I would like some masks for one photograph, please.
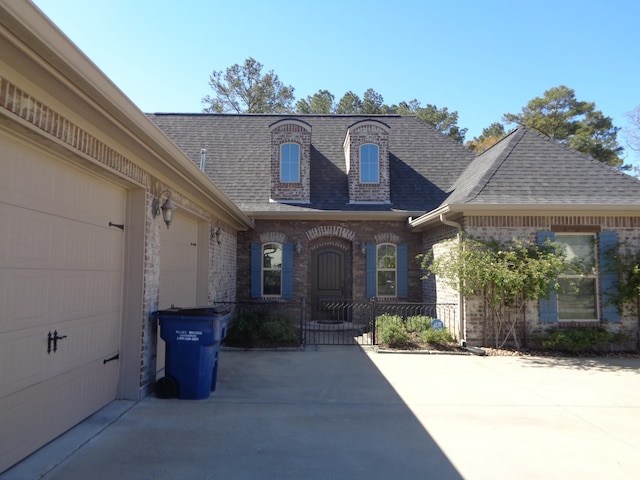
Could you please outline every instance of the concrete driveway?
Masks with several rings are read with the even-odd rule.
[[[398,354],[380,354],[357,347],[312,347],[300,352],[222,352],[217,391],[208,400],[190,401],[147,399],[137,403],[117,401],[1,476],[2,480],[17,479],[205,479],[494,479],[635,479],[640,477],[640,359],[566,359]]]

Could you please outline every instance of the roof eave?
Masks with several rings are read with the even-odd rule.
[[[414,231],[422,231],[442,223],[441,216],[450,217],[468,215],[486,215],[490,216],[507,215],[538,215],[542,216],[551,215],[567,215],[586,214],[604,216],[640,216],[640,204],[618,204],[614,205],[596,204],[515,204],[506,205],[488,204],[447,204],[409,221],[409,228]]]
[[[341,210],[331,211],[322,210],[314,211],[258,211],[260,210],[252,211],[245,210],[246,214],[256,220],[306,220],[319,221],[323,220],[346,221],[360,220],[367,221],[373,221],[377,220],[384,221],[389,221],[400,220],[405,221],[410,218],[424,214],[424,211],[339,211]]]

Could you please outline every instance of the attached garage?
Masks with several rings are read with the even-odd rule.
[[[197,289],[198,223],[186,216],[177,214],[173,220],[170,228],[161,228],[160,239],[160,250],[161,254],[160,269],[159,310],[169,308],[173,305],[181,307],[195,306],[197,302],[196,295]],[[160,372],[165,367],[165,345],[158,329],[156,371]]]
[[[137,401],[154,390],[158,347],[153,312],[165,306],[235,300],[235,273],[222,278],[213,267],[218,259],[235,258],[235,232],[253,228],[253,222],[38,10],[32,2],[0,2],[0,233],[0,473],[116,398]],[[169,231],[153,206],[170,194],[176,215]],[[213,225],[227,231],[229,240],[220,246],[209,237]]]
[[[122,302],[124,239],[123,230],[108,224],[124,224],[126,192],[118,186],[64,163],[40,150],[11,138],[0,130],[0,215],[3,227],[0,234],[0,396],[0,445],[12,447],[1,449],[0,465],[8,465],[30,453],[116,398],[118,379],[118,360],[109,360],[119,353]]]

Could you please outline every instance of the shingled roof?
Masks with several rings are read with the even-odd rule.
[[[521,126],[512,132],[494,146],[476,158],[453,185],[453,191],[441,205],[465,204],[470,205],[524,205],[609,206],[613,207],[640,206],[640,181],[607,165],[560,144],[537,132]]]
[[[354,212],[370,211],[404,213],[408,216],[426,212],[440,205],[450,192],[453,184],[474,158],[474,154],[463,146],[413,116],[385,115],[376,116],[346,115],[298,115],[294,116],[250,114],[233,115],[225,114],[189,114],[158,113],[147,115],[186,155],[199,165],[201,148],[206,148],[206,172],[218,187],[244,211],[253,215],[269,213]],[[391,191],[390,196],[391,204],[349,204],[346,163],[343,145],[348,127],[364,119],[377,119],[390,127],[389,142]],[[311,126],[311,198],[308,204],[295,204],[270,202],[270,167],[271,143],[269,126],[285,118],[302,120]]]

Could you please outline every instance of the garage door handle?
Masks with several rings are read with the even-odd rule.
[[[103,360],[103,364],[105,364],[111,361],[119,359],[119,354],[120,353],[116,354],[111,357],[107,358]]]
[[[57,330],[55,330],[53,336],[53,351],[56,352],[57,350],[57,341],[62,339],[67,338],[67,335],[59,336]]]

